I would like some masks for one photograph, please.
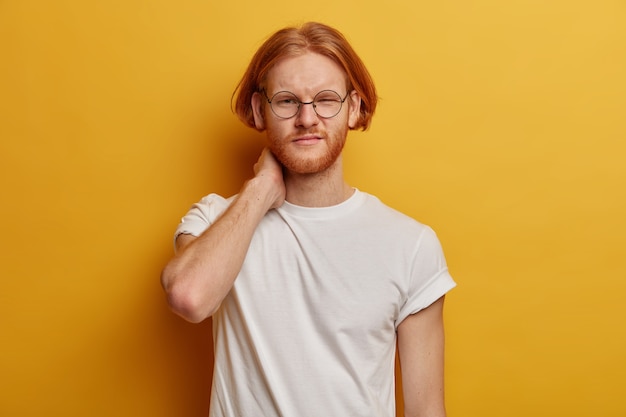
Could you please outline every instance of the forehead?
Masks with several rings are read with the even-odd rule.
[[[281,60],[268,72],[267,79],[267,86],[269,91],[273,93],[283,90],[290,91],[298,95],[315,94],[320,91],[326,89],[331,89],[343,94],[346,84],[347,76],[344,70],[336,63],[326,56],[311,52],[308,52],[302,55],[285,58]]]

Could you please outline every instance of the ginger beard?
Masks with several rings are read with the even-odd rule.
[[[267,130],[268,147],[279,162],[290,172],[297,174],[313,174],[323,172],[332,166],[337,160],[341,154],[347,138],[348,128],[347,124],[340,127],[335,128],[332,133],[325,131],[316,131],[323,139],[318,143],[310,147],[306,146],[299,146],[292,141],[300,135],[296,134],[286,139],[280,137],[280,133],[273,133],[271,129]]]

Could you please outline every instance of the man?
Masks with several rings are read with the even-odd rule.
[[[449,275],[439,242],[431,229],[382,204],[379,200],[348,185],[343,177],[341,152],[349,129],[367,129],[376,106],[376,89],[364,65],[343,36],[331,27],[309,22],[301,27],[282,29],[269,38],[255,54],[239,86],[234,109],[245,124],[267,133],[267,146],[254,167],[255,176],[244,184],[237,195],[228,199],[211,194],[192,207],[176,231],[176,254],[164,269],[161,279],[173,312],[194,323],[212,316],[215,360],[210,416],[319,416],[324,417],[395,416],[394,371],[396,345],[400,356],[406,416],[445,417],[443,386],[444,331],[442,314],[444,294],[456,285]]]

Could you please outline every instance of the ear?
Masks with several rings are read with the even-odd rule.
[[[348,125],[350,129],[354,129],[357,125],[360,118],[360,112],[361,98],[356,90],[352,90],[349,97],[349,114]]]
[[[264,107],[263,98],[259,92],[255,92],[251,99],[251,104],[254,118],[255,126],[258,131],[262,131],[265,130]]]

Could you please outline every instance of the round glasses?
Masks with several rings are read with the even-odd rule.
[[[277,117],[284,119],[289,119],[297,115],[302,105],[306,105],[311,104],[316,114],[322,118],[331,118],[335,116],[341,111],[342,105],[349,95],[349,91],[343,99],[337,92],[330,90],[324,90],[317,93],[310,102],[303,102],[293,93],[286,91],[280,91],[273,95],[271,99],[267,96],[266,90],[262,90],[273,112]]]

